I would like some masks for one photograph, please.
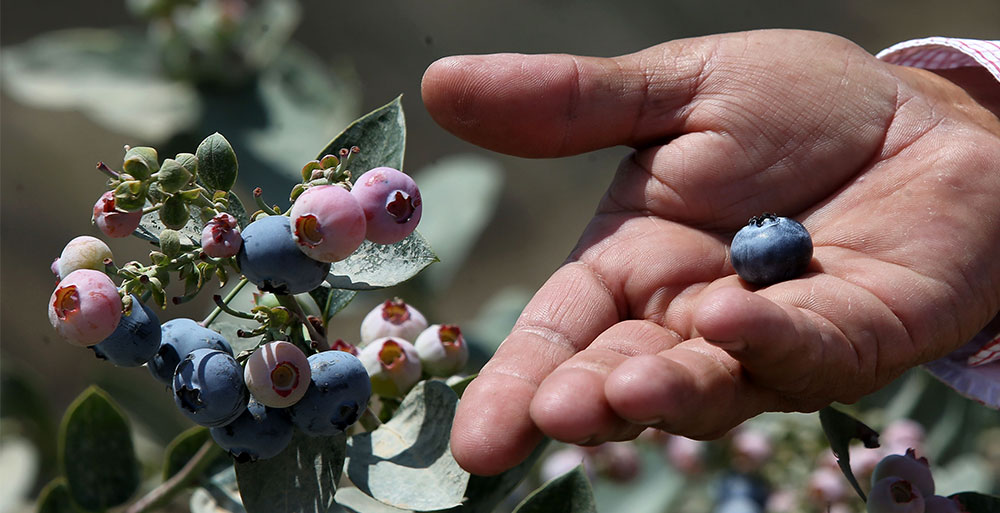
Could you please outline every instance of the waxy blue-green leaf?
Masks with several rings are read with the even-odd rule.
[[[355,487],[339,488],[335,497],[338,503],[352,513],[413,513],[413,511],[398,508],[382,503],[367,495]]]
[[[862,499],[866,501],[866,496],[857,481],[850,466],[849,451],[849,444],[851,439],[858,439],[868,448],[878,448],[878,433],[857,419],[830,406],[820,409],[819,416],[823,430],[837,459],[838,465],[848,480]]]
[[[101,389],[91,385],[67,409],[60,429],[59,446],[60,466],[66,479],[68,488],[74,500],[84,508],[94,511],[100,511],[125,503],[138,488],[140,481],[139,463],[135,455],[128,421],[122,412]]]
[[[16,100],[32,106],[51,109],[76,109],[114,132],[128,134],[136,139],[132,142],[160,143],[179,132],[194,127],[200,115],[201,103],[195,89],[187,84],[165,78],[159,72],[159,57],[142,32],[95,29],[73,29],[46,33],[21,44],[4,48],[0,66],[4,92]]]
[[[550,438],[544,438],[529,456],[518,465],[500,474],[492,476],[471,475],[466,489],[464,501],[461,505],[446,511],[446,513],[492,513],[500,503],[511,494],[531,471],[550,443]]]
[[[211,189],[226,191],[230,190],[236,182],[238,174],[238,161],[234,150],[231,144],[222,134],[216,132],[205,138],[198,146],[196,153],[198,164],[198,178]]]
[[[341,149],[349,149],[355,146],[360,147],[360,153],[354,156],[350,168],[355,178],[372,168],[384,166],[402,170],[406,137],[406,127],[400,96],[383,106],[365,115],[354,122],[338,135],[316,156],[317,160],[328,154],[337,155]]]
[[[417,231],[399,242],[387,246],[366,241],[348,258],[332,264],[327,282],[334,288],[352,290],[370,290],[394,286],[411,278],[438,259],[426,241]]]
[[[308,437],[297,430],[290,444],[281,454],[266,460],[234,464],[244,506],[248,513],[321,513],[341,512],[342,508],[334,502],[337,485],[344,467],[346,436],[342,434],[328,437]]]
[[[450,431],[458,399],[455,393],[441,381],[424,381],[417,384],[403,400],[392,419],[371,432],[358,434],[349,439],[346,467],[348,476],[358,489],[381,502],[400,509],[418,511],[430,511],[455,507],[462,502],[470,475],[460,468],[450,452]]]
[[[533,492],[518,505],[513,513],[597,513],[592,489],[584,469],[581,464],[573,470],[552,480]]]

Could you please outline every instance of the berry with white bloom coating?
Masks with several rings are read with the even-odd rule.
[[[400,241],[413,232],[421,217],[422,202],[419,190],[412,178],[398,170],[387,167],[377,167],[366,172],[358,177],[351,191],[364,211],[366,220],[366,239],[379,244],[390,244]]]
[[[309,363],[305,354],[294,344],[283,341],[275,341],[261,346],[247,359],[244,371],[244,378],[248,389],[255,399],[263,405],[275,408],[286,408],[298,402],[308,389],[311,375]]]
[[[161,339],[161,326],[158,318],[152,309],[141,302],[137,296],[131,294],[131,308],[128,315],[123,315],[117,327],[110,336],[92,347],[97,357],[109,361],[118,367],[135,367],[143,365],[155,355],[160,345]]]
[[[108,276],[99,271],[88,269],[79,269],[68,274],[57,286],[49,298],[48,307],[48,319],[59,334],[73,344],[87,347],[97,344],[108,337],[114,332],[122,317],[123,307],[121,297],[116,286]]]
[[[362,349],[358,357],[363,364],[371,380],[373,393],[386,397],[402,397],[420,380],[422,373],[422,366],[416,351],[412,344],[402,339],[390,337],[385,337],[373,341]]]
[[[436,377],[448,377],[458,373],[463,370],[468,360],[469,350],[460,329],[457,325],[447,325],[434,324],[425,329],[416,339],[414,345],[425,372]]]
[[[235,257],[242,245],[242,239],[236,218],[230,214],[224,212],[216,215],[203,228],[201,240],[201,246],[206,255],[215,258]]]
[[[362,321],[360,329],[361,347],[377,339],[387,337],[394,337],[401,338],[407,341],[414,341],[429,326],[422,313],[399,298],[394,298],[379,305],[369,312]]]
[[[267,407],[252,399],[243,413],[231,422],[223,426],[210,428],[210,433],[213,439],[237,461],[242,463],[272,458],[282,452],[289,444],[293,435],[293,426],[286,411],[282,409]]]
[[[94,205],[92,222],[106,235],[113,238],[123,238],[132,234],[139,226],[142,216],[142,210],[126,211],[117,209],[113,191],[106,191]]]
[[[334,435],[342,432],[357,421],[366,409],[372,392],[371,383],[365,368],[357,357],[343,351],[329,350],[311,355],[308,359],[310,367],[311,379],[305,395],[294,405],[288,409],[294,424],[308,436],[321,436]]]
[[[296,199],[289,213],[291,221],[293,237],[301,251],[311,258],[323,262],[335,262],[345,259],[360,247],[365,238],[366,228],[365,213],[355,196],[342,187],[334,185],[326,185],[309,188]]]
[[[231,423],[244,412],[248,403],[249,395],[243,380],[243,369],[231,355],[223,351],[203,348],[192,351],[177,365],[172,382],[175,403],[184,415],[197,424],[209,427],[219,427]]]

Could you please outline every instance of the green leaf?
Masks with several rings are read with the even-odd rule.
[[[122,504],[130,498],[137,489],[140,482],[139,463],[134,452],[130,429],[127,419],[121,411],[101,389],[91,385],[68,408],[61,426],[59,442],[60,465],[73,498],[86,509],[98,511]]]
[[[430,511],[453,507],[461,504],[469,479],[469,474],[460,468],[451,453],[449,443],[451,426],[458,400],[454,392],[441,381],[422,381],[403,400],[393,418],[372,432],[358,434],[350,438],[348,444],[346,469],[349,478],[360,490],[381,502],[397,508],[418,511]]]
[[[357,293],[356,291],[333,288],[325,285],[323,285],[308,292],[320,309],[321,316],[325,324],[335,315],[348,305],[353,300]]]
[[[356,146],[360,147],[360,153],[354,157],[351,166],[352,174],[356,177],[372,168],[384,166],[402,170],[405,146],[406,132],[405,120],[399,96],[387,104],[358,119],[332,140],[316,158],[320,159],[325,155],[338,153],[340,149]]]
[[[115,132],[129,134],[139,142],[156,144],[183,130],[194,126],[201,112],[201,102],[194,88],[187,84],[163,78],[158,69],[159,59],[143,33],[124,30],[74,29],[49,32],[21,44],[4,48],[0,66],[4,92],[20,102],[36,107],[51,109],[78,109],[99,124]]]
[[[1000,513],[1000,497],[972,492],[961,492],[948,497],[958,500],[962,504],[964,512],[971,513]]]
[[[49,482],[41,491],[37,503],[37,513],[83,513],[76,503],[75,503],[64,478],[61,477]]]
[[[862,499],[866,501],[866,496],[861,488],[850,467],[849,450],[849,444],[852,439],[858,439],[868,448],[878,448],[878,433],[858,420],[829,406],[820,410],[819,415],[823,430],[837,459],[840,469]]]
[[[597,512],[592,489],[584,469],[581,464],[573,470],[552,480],[533,492],[520,503],[513,513],[574,513]]]
[[[495,160],[473,154],[465,154],[447,157],[415,173],[419,186],[423,204],[427,205],[420,220],[420,231],[440,258],[441,263],[432,267],[420,279],[437,292],[446,289],[464,262],[483,231],[495,214],[503,183],[503,170]]]
[[[327,282],[334,288],[352,290],[371,290],[393,286],[408,280],[432,263],[437,262],[437,257],[424,239],[417,231],[399,242],[389,245],[376,244],[366,240],[357,251],[347,258],[332,264]]]
[[[244,506],[249,513],[321,513],[342,511],[333,499],[344,465],[346,438],[344,434],[327,437],[310,437],[296,431],[291,444],[275,458],[253,462],[234,464]]]
[[[177,435],[165,448],[162,475],[163,480],[166,481],[184,467],[187,463],[201,447],[204,443],[210,439],[210,433],[209,429],[199,426],[195,426]]]
[[[488,476],[471,475],[465,492],[466,498],[462,505],[452,509],[447,513],[490,513],[507,497],[511,494],[531,471],[550,443],[550,438],[544,438],[527,458],[516,466],[498,475]]]
[[[216,132],[203,140],[198,146],[196,153],[198,165],[198,176],[205,185],[212,189],[226,191],[230,190],[235,183],[238,175],[238,163],[236,155],[230,143],[222,134]]]
[[[460,399],[468,385],[477,377],[478,373],[472,375],[459,378],[455,379],[450,378],[447,381],[448,384]]]

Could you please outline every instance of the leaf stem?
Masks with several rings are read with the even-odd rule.
[[[134,503],[126,509],[124,513],[146,513],[154,510],[166,504],[205,472],[216,459],[224,454],[221,448],[212,440],[207,440],[194,455],[177,473]]]
[[[227,306],[232,301],[239,292],[249,281],[247,278],[243,277],[230,291],[222,300]],[[222,311],[222,308],[217,306],[201,323],[202,326],[209,327],[216,319]]]

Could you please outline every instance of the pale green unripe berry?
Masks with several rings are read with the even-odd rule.
[[[113,258],[112,252],[106,243],[99,239],[91,236],[78,236],[67,243],[56,263],[56,267],[59,277],[64,277],[78,269],[90,269],[100,271],[105,271],[105,261]]]

